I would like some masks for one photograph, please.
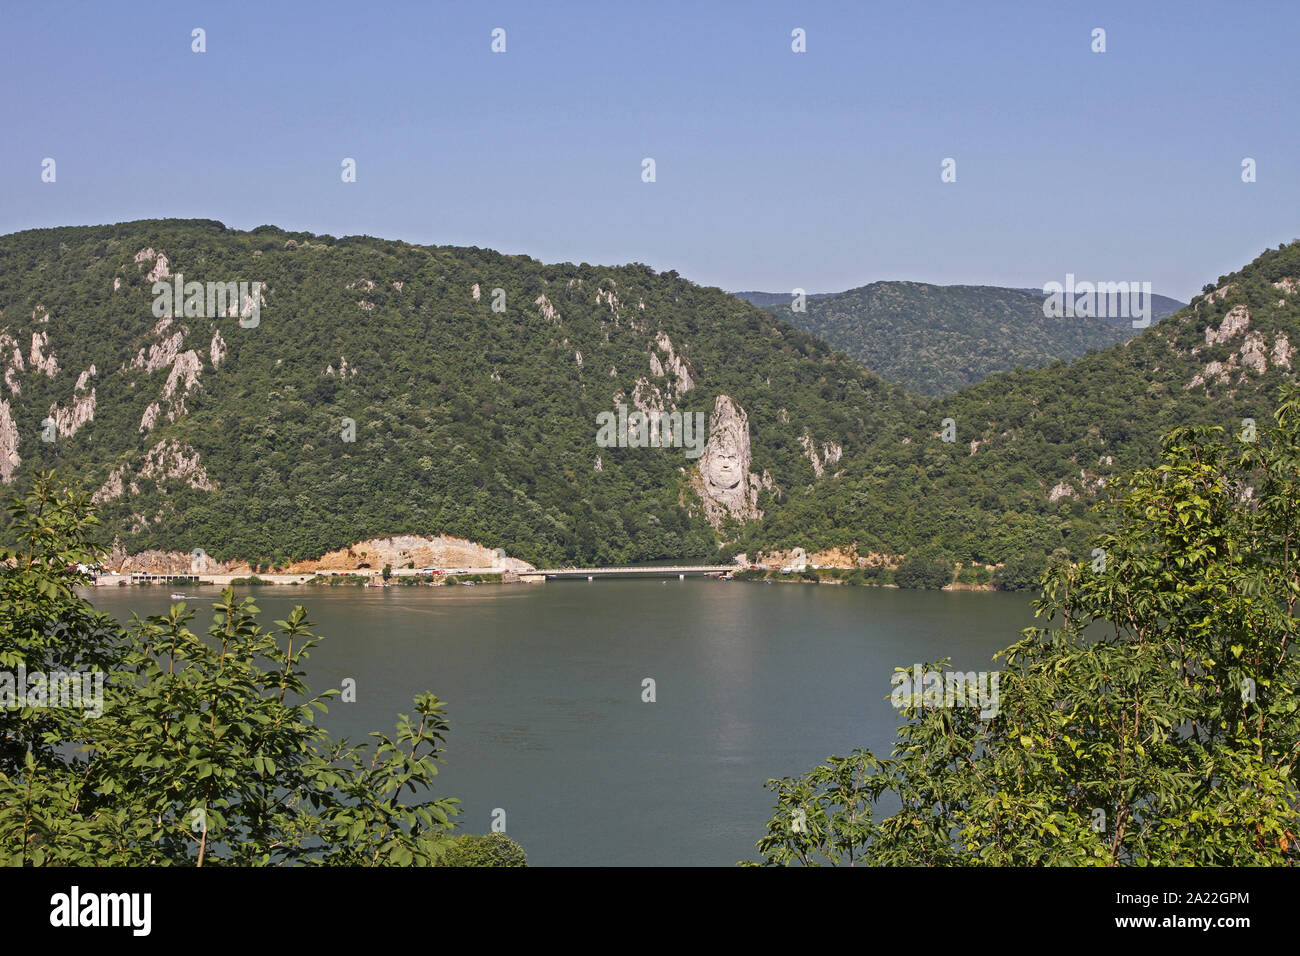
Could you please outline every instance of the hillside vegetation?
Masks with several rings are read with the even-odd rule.
[[[911,282],[879,282],[836,294],[807,297],[804,311],[793,311],[790,296],[743,292],[741,296],[853,357],[885,378],[927,395],[946,395],[997,373],[1079,357],[1090,349],[1103,348],[1133,337],[1132,318],[1044,317],[1042,292],[986,286],[942,286]],[[1152,322],[1169,315],[1183,304],[1162,296],[1153,296]]]
[[[805,548],[814,559],[827,548],[847,562],[907,553],[924,569],[941,560],[1008,565],[1026,583],[1058,548],[1078,552],[1097,523],[1088,508],[1115,473],[1155,462],[1163,430],[1199,422],[1240,429],[1245,418],[1267,419],[1280,382],[1294,378],[1294,346],[1300,335],[1300,244],[1285,245],[1215,283],[1185,309],[1127,342],[1038,369],[999,374],[947,397],[916,396],[872,373],[813,337],[732,296],[641,266],[550,264],[475,248],[425,247],[371,238],[318,236],[266,227],[243,233],[214,222],[169,220],[29,231],[0,238],[0,484],[20,492],[42,468],[83,483],[105,520],[103,532],[125,554],[153,548],[283,564],[389,534],[463,537],[540,565],[606,563]],[[698,458],[681,447],[606,447],[597,443],[597,415],[619,408],[707,414],[710,440]],[[181,274],[187,282],[264,282],[256,327],[225,317],[155,316],[153,285]]]

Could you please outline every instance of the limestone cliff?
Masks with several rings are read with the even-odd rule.
[[[709,438],[691,479],[691,486],[700,498],[707,520],[716,530],[729,518],[744,522],[761,519],[762,513],[757,504],[759,493],[763,488],[774,488],[773,483],[765,471],[761,478],[751,472],[751,451],[748,416],[728,395],[718,395],[709,421]]]

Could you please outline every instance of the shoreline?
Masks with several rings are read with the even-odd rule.
[[[178,589],[195,586],[221,588],[230,586],[273,587],[300,586],[387,588],[400,587],[434,587],[483,584],[490,585],[545,583],[547,579],[540,575],[497,568],[452,569],[435,574],[412,569],[391,569],[389,581],[384,582],[382,571],[367,569],[344,571],[285,573],[159,573],[137,572],[99,574],[87,587],[148,587],[165,585]],[[799,571],[771,568],[760,570],[737,567],[736,571],[726,574],[693,575],[731,582],[754,584],[799,584],[908,590],[890,581],[848,579],[848,568],[809,568]],[[915,590],[986,593],[1014,593],[993,584],[953,581],[940,588],[920,588]],[[596,575],[619,580],[631,580],[631,575]],[[661,575],[643,575],[657,579],[672,577],[675,571]]]

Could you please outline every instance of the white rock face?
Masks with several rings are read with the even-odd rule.
[[[1250,316],[1245,306],[1237,306],[1228,313],[1218,329],[1206,329],[1206,345],[1220,344],[1244,332],[1241,346],[1229,356],[1226,362],[1210,361],[1186,384],[1188,389],[1213,383],[1228,385],[1235,373],[1241,372],[1240,380],[1244,381],[1248,370],[1260,374],[1267,370],[1270,359],[1274,365],[1290,370],[1292,346],[1284,333],[1278,333],[1274,338],[1271,351],[1262,332],[1249,329]]]
[[[472,287],[471,294],[472,292],[472,299],[476,302],[480,300],[481,296],[480,284],[475,283]]]
[[[153,282],[167,279],[171,277],[168,260],[164,253],[159,252],[155,261],[153,269],[145,276],[147,282]]]
[[[666,333],[660,331],[656,339],[656,347],[666,354],[666,361],[661,363],[657,355],[651,352],[651,367],[657,378],[670,373],[675,377],[674,387],[675,393],[678,398],[695,388],[689,367],[683,358],[677,354],[670,339]]]
[[[21,396],[21,386],[18,375],[25,370],[25,364],[17,341],[8,335],[0,332],[0,361],[4,361],[4,356],[8,353],[9,359],[5,366],[3,380],[13,396]]]
[[[1227,284],[1214,290],[1206,295],[1206,302],[1211,304],[1217,300],[1225,298],[1228,292],[1233,288],[1233,284]]]
[[[197,386],[202,366],[198,353],[194,350],[189,350],[178,355],[172,365],[171,371],[163,388],[162,397],[171,400],[172,406],[168,413],[168,417],[171,422],[185,413],[184,398],[189,391]]]
[[[598,305],[604,302],[615,317],[619,316],[621,305],[615,293],[611,290],[605,290],[601,289],[596,292],[595,301]]]
[[[91,388],[89,394],[81,394],[74,397],[72,404],[68,409],[61,408],[55,403],[50,406],[49,415],[55,422],[56,434],[58,438],[71,437],[84,425],[93,421],[96,404],[95,388]]]
[[[1237,305],[1226,314],[1218,329],[1206,328],[1205,339],[1207,345],[1221,344],[1249,327],[1250,321],[1250,314],[1245,305]]]
[[[142,347],[129,367],[143,369],[147,375],[171,365],[180,351],[184,336],[182,332],[178,331],[161,342],[152,344],[149,348],[147,355]],[[162,321],[169,323],[171,321],[166,319]]]
[[[17,453],[18,441],[18,430],[11,416],[9,402],[5,400],[0,400],[0,482],[9,483],[15,470],[21,465],[21,459]]]
[[[1251,332],[1246,335],[1245,340],[1240,350],[1241,362],[1242,366],[1254,369],[1257,372],[1263,372],[1267,365],[1267,352],[1263,337],[1259,332]]]
[[[128,484],[134,494],[138,489],[137,481],[150,479],[160,486],[164,481],[180,480],[193,489],[211,491],[218,487],[211,480],[200,462],[199,453],[190,446],[172,439],[167,439],[157,444],[146,453],[138,469],[133,470],[126,465],[119,466],[112,471],[106,481],[92,496],[92,502],[97,503],[117,499],[123,492],[124,484]]]
[[[1049,491],[1047,497],[1050,502],[1055,502],[1064,497],[1076,497],[1076,493],[1071,485],[1063,479]]]
[[[665,399],[658,387],[644,378],[639,378],[635,384],[632,397],[632,404],[642,412],[648,414],[656,414],[661,411],[665,410]],[[615,399],[616,404],[621,400],[617,395]]]
[[[552,321],[557,321],[561,319],[560,314],[550,302],[544,293],[535,300],[535,303],[538,307],[540,315],[545,318]]]
[[[146,277],[146,281],[152,282],[170,278],[169,263],[167,257],[160,251],[156,252],[152,247],[139,250],[134,257],[134,261],[138,264],[146,262],[153,262],[153,267]]]
[[[58,364],[54,355],[44,356],[43,351],[48,344],[48,334],[43,332],[39,332],[32,335],[31,346],[28,359],[33,371],[43,372],[48,377],[54,377],[58,371]]]
[[[532,565],[517,558],[499,557],[495,551],[469,540],[444,536],[431,537],[402,535],[363,541],[349,547],[330,552],[312,561],[302,563],[304,569],[317,570],[352,570],[364,564],[377,570],[387,564],[402,569],[410,562],[416,567],[471,568],[522,571],[536,570]],[[294,570],[300,566],[296,564],[289,569]]]
[[[1286,335],[1280,333],[1275,337],[1273,352],[1273,363],[1288,369],[1292,366],[1290,357],[1293,350],[1289,343]]]
[[[827,467],[839,461],[842,456],[842,446],[831,442],[823,443],[820,455],[814,439],[810,433],[806,432],[799,440],[810,461],[816,477],[822,477]]]
[[[745,522],[760,519],[763,513],[757,506],[758,492],[764,487],[772,487],[770,478],[765,474],[762,479],[750,472],[751,452],[747,414],[726,395],[718,395],[709,422],[709,437],[692,480],[692,486],[700,497],[707,520],[717,529],[729,517]]]
[[[217,368],[224,359],[227,353],[227,347],[218,329],[214,334],[210,344],[209,355],[211,363],[214,369]]]

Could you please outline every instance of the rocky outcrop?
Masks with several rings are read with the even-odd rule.
[[[730,517],[745,523],[762,518],[762,513],[757,504],[761,489],[774,487],[766,472],[761,478],[751,472],[751,450],[747,414],[726,395],[718,395],[709,421],[709,437],[702,455],[692,475],[691,485],[701,500],[706,518],[716,530]]]
[[[1250,323],[1250,315],[1246,305],[1237,305],[1225,315],[1218,329],[1207,328],[1205,334],[1205,344],[1210,346],[1224,343],[1237,334],[1248,328]]]
[[[598,305],[602,303],[606,304],[610,311],[615,317],[619,317],[621,305],[614,291],[610,290],[599,289],[596,294],[595,301]]]
[[[561,317],[560,313],[554,307],[545,294],[542,294],[535,300],[539,313],[542,317],[552,321],[559,321]]]
[[[18,433],[16,425],[11,416],[9,402],[5,400],[0,400],[0,482],[9,483],[12,479],[12,475],[22,462],[17,451],[18,443]]]
[[[141,459],[138,467],[133,468],[127,463],[114,468],[105,482],[92,496],[92,502],[97,503],[118,499],[122,495],[124,486],[129,487],[134,495],[139,492],[139,481],[152,481],[159,486],[169,482],[182,482],[192,489],[210,491],[218,487],[209,477],[200,461],[199,453],[189,445],[173,439],[166,439],[153,446]]]
[[[168,413],[168,418],[172,421],[185,413],[184,398],[189,391],[197,386],[202,367],[201,359],[196,351],[188,350],[177,355],[162,391],[162,398],[172,402],[172,406]]]
[[[1212,360],[1186,384],[1187,389],[1210,384],[1228,385],[1236,373],[1240,372],[1239,382],[1245,380],[1248,371],[1260,374],[1266,371],[1270,363],[1285,369],[1290,369],[1292,348],[1286,335],[1280,332],[1276,334],[1270,347],[1263,332],[1250,329],[1251,317],[1247,306],[1239,304],[1231,309],[1224,317],[1217,328],[1207,327],[1205,333],[1206,347],[1222,345],[1241,335],[1242,341],[1240,347],[1229,355],[1226,361]],[[1193,350],[1193,355],[1201,353],[1199,347]]]
[[[138,265],[147,262],[152,262],[153,266],[144,278],[150,283],[170,278],[169,263],[165,254],[150,247],[138,251],[133,258]]]
[[[48,377],[54,377],[58,371],[58,362],[53,354],[46,356],[43,351],[48,345],[48,334],[43,332],[32,333],[30,352],[28,360],[33,372],[38,371],[43,373]]]
[[[0,362],[5,364],[3,379],[12,396],[17,397],[21,395],[21,385],[19,379],[19,374],[25,371],[25,363],[17,341],[7,334],[0,333]]]
[[[1048,502],[1055,502],[1065,497],[1075,497],[1076,493],[1072,486],[1066,481],[1062,480],[1048,492],[1047,496]]]
[[[50,405],[49,417],[53,419],[57,438],[71,437],[84,425],[93,421],[96,405],[96,390],[92,387],[88,394],[75,394],[71,405],[66,408],[59,407],[57,403]]]
[[[178,329],[173,334],[150,345],[147,354],[144,348],[139,349],[138,353],[128,367],[134,369],[141,369],[148,375],[171,364],[180,350],[185,334]],[[153,334],[156,338],[161,338],[172,324],[172,319],[164,316],[154,327]]]
[[[773,566],[794,571],[809,568],[836,568],[849,570],[874,564],[889,565],[884,556],[874,554],[867,558],[859,556],[856,546],[832,548],[809,553],[804,548],[798,547],[786,550],[765,550],[758,553],[756,564],[769,567]],[[742,564],[747,564],[748,560],[741,560],[742,556],[738,556],[737,561]]]
[[[227,353],[227,346],[218,329],[214,334],[209,347],[209,357],[213,368],[216,369],[224,359]]]
[[[842,456],[842,446],[832,442],[826,442],[821,446],[820,455],[815,441],[810,433],[806,432],[799,439],[800,443],[809,459],[816,477],[822,477],[829,466],[838,462]]]
[[[1072,498],[1084,495],[1096,495],[1107,486],[1107,478],[1085,469],[1080,470],[1077,478],[1063,478],[1046,493],[1047,501],[1054,503],[1063,498]],[[1110,464],[1112,461],[1108,455],[1099,459],[1099,464]]]
[[[332,364],[328,364],[322,375],[330,377],[337,375],[341,378],[346,378],[357,375],[356,368],[349,365],[345,356],[340,355],[340,367],[338,371],[335,370]]]
[[[251,568],[246,561],[219,562],[204,555],[195,556],[189,553],[151,549],[132,555],[126,554],[116,545],[110,552],[104,563],[105,570],[120,574],[142,573],[161,574],[191,574],[200,573],[223,574],[251,574]]]
[[[445,536],[429,537],[404,535],[363,541],[352,546],[327,553],[319,558],[290,564],[289,573],[366,569],[378,570],[388,565],[398,569],[413,564],[416,569],[427,567],[452,568],[491,568],[515,571],[535,570],[532,565],[519,559],[507,557],[498,558],[496,551],[469,540]]]
[[[658,377],[672,376],[675,395],[679,398],[694,388],[695,384],[689,367],[684,358],[678,355],[668,335],[660,330],[655,343],[657,349],[665,354],[663,361],[654,350],[650,354],[652,374]]]
[[[388,538],[372,539],[323,555],[319,558],[291,563],[284,571],[291,574],[324,573],[336,571],[379,571],[387,564],[397,569],[413,564],[415,568],[434,567],[446,569],[473,568],[515,572],[536,570],[531,564],[516,558],[499,557],[497,552],[469,540],[451,537],[394,536]],[[141,572],[164,574],[206,573],[211,574],[249,574],[253,571],[247,560],[218,561],[199,549],[190,553],[175,551],[149,550],[128,556],[116,542],[104,564],[106,570],[122,574]]]

